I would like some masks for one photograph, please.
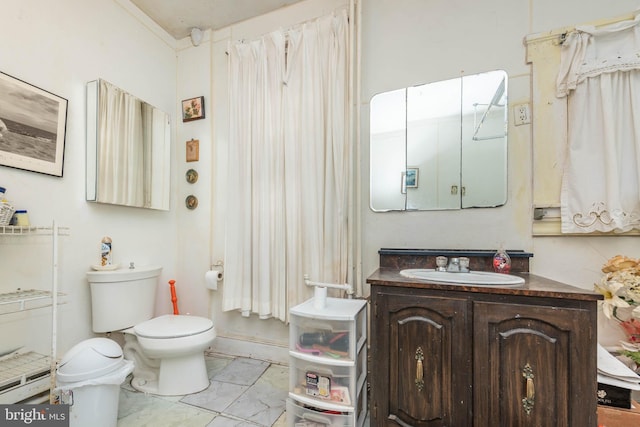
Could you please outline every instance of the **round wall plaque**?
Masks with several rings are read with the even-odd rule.
[[[198,179],[198,175],[197,171],[193,169],[189,169],[186,173],[186,178],[187,182],[192,184],[196,182]]]
[[[189,195],[186,199],[185,202],[187,208],[191,210],[195,209],[198,205],[198,201],[197,197],[193,195]]]

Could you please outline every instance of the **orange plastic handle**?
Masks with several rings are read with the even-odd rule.
[[[169,280],[170,289],[171,293],[171,299],[173,306],[173,314],[178,316],[179,312],[177,304],[177,297],[175,287],[175,280]]]

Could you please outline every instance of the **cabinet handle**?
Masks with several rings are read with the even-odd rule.
[[[416,365],[416,376],[415,383],[418,391],[422,391],[424,387],[423,372],[423,364],[424,356],[422,348],[418,347],[415,353]]]
[[[522,371],[522,375],[526,380],[526,397],[522,399],[523,408],[526,414],[529,415],[531,414],[535,401],[535,390],[533,369],[528,362],[524,367]]]

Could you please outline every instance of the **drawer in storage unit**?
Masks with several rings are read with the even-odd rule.
[[[321,364],[311,361],[292,357],[290,367],[290,389],[295,395],[321,401],[339,405],[350,406],[354,405],[355,393],[355,367],[352,363],[350,366],[344,366]]]
[[[292,315],[290,326],[290,349],[302,353],[332,359],[355,360],[356,343],[364,338],[355,336],[355,329],[353,323],[348,321],[323,320],[300,317]],[[361,335],[364,332],[360,330]]]
[[[286,403],[287,421],[288,427],[354,427],[352,414],[347,413],[341,413],[340,411],[326,410],[305,405],[288,398]]]
[[[325,307],[321,309],[316,309],[313,298],[290,309],[290,349],[298,352],[331,359],[355,360],[357,350],[366,344],[366,301],[357,299],[327,298]]]

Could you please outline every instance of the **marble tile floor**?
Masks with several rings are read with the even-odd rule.
[[[289,367],[254,359],[207,354],[206,361],[211,385],[202,392],[184,396],[156,396],[138,392],[131,387],[128,380],[122,385],[119,400],[117,427],[282,427],[286,426],[285,404],[288,393]]]

